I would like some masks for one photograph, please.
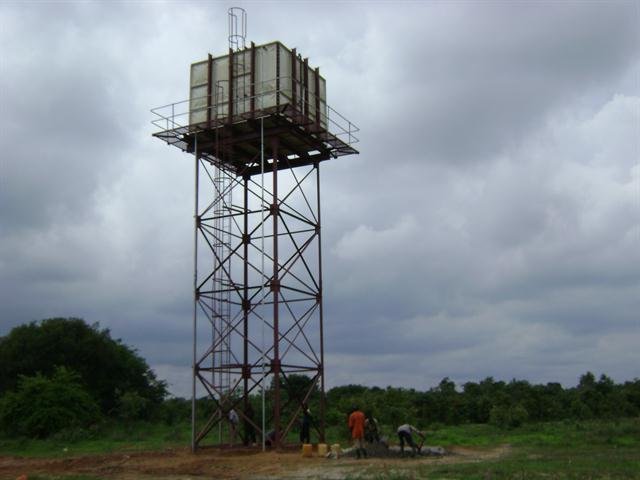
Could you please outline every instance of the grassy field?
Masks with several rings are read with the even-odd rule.
[[[582,447],[535,447],[521,446],[513,449],[511,453],[501,458],[479,462],[443,464],[430,464],[413,466],[408,469],[397,468],[393,471],[387,472],[371,469],[360,475],[349,477],[354,480],[359,479],[412,479],[417,478],[474,480],[505,479],[640,479],[640,455],[638,447],[631,447],[605,449],[600,446]]]
[[[440,461],[419,462],[399,460],[390,465],[375,463],[368,465],[362,464],[362,471],[347,477],[353,480],[366,479],[386,480],[423,478],[440,479],[640,479],[640,419],[627,419],[616,421],[560,422],[527,425],[511,430],[501,430],[488,425],[465,425],[453,427],[434,427],[429,431],[427,445],[443,445],[446,448],[469,448],[475,451],[491,451],[505,446],[505,454],[472,461],[448,461],[456,457],[445,457]],[[183,447],[189,443],[189,427],[187,423],[176,427],[161,425],[139,424],[125,428],[121,426],[106,427],[89,434],[95,438],[75,438],[73,433],[46,440],[0,439],[0,455],[40,457],[62,457],[71,455],[165,449],[171,447]],[[30,480],[94,480],[99,477],[77,476],[43,476],[29,477]],[[330,428],[328,442],[341,440],[343,428]]]
[[[22,438],[18,439],[0,437],[0,455],[6,455],[36,457],[61,457],[80,454],[95,454],[132,451],[157,450],[172,447],[181,447],[190,443],[190,434],[189,425],[185,423],[177,426],[169,426],[162,424],[137,423],[127,427],[120,425],[108,425],[89,432],[65,432],[48,439],[38,440]]]
[[[490,448],[500,445],[510,445],[509,453],[496,459],[488,459],[480,462],[443,464],[434,463],[412,466],[407,469],[397,468],[393,471],[383,471],[367,470],[361,475],[350,477],[354,480],[360,478],[385,480],[422,478],[437,479],[472,479],[640,479],[640,419],[627,419],[618,421],[561,422],[527,425],[517,429],[502,431],[488,425],[469,425],[437,429],[430,434],[428,443],[449,446],[464,446]]]

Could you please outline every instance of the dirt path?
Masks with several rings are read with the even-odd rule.
[[[223,451],[211,449],[201,451],[194,455],[187,449],[173,449],[162,451],[79,456],[54,459],[7,457],[0,456],[0,479],[14,480],[21,475],[49,474],[53,475],[76,474],[93,475],[104,479],[141,480],[191,480],[208,478],[233,480],[300,479],[320,479],[333,480],[341,479],[350,474],[369,472],[402,471],[417,463],[434,462],[454,463],[485,460],[505,455],[509,450],[508,445],[490,450],[480,450],[465,448],[452,448],[451,455],[439,458],[401,459],[379,459],[375,458],[364,460],[346,459],[330,460],[323,458],[302,458],[298,452],[260,452],[243,450]]]

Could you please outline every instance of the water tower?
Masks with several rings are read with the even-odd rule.
[[[221,430],[233,408],[242,423],[256,430],[258,437],[273,431],[275,446],[283,445],[300,415],[302,405],[314,399],[318,404],[315,427],[320,440],[324,440],[324,369],[320,162],[355,153],[357,127],[326,104],[326,78],[294,49],[277,42],[246,45],[246,12],[240,8],[229,9],[229,52],[191,64],[189,99],[154,109],[156,137],[194,156],[195,171],[194,232],[194,266],[192,444],[194,451]],[[249,398],[261,395],[267,416],[252,415]],[[196,402],[197,391],[205,392],[209,402]],[[302,375],[309,381],[299,384]]]

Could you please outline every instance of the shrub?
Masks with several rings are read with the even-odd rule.
[[[500,428],[506,428],[508,425],[508,409],[504,406],[495,405],[490,409],[489,423]]]
[[[574,399],[571,403],[570,410],[572,418],[579,420],[585,420],[593,418],[593,414],[590,408],[584,403],[580,399]]]
[[[136,391],[127,391],[118,397],[117,406],[117,412],[119,417],[128,421],[141,419],[149,417],[147,408],[149,403],[149,400],[141,396]]]
[[[122,392],[134,392],[149,401],[148,408],[159,406],[166,395],[166,383],[158,380],[144,359],[140,357],[134,349],[111,337],[109,330],[100,329],[97,324],[90,326],[81,319],[73,318],[54,318],[15,327],[8,335],[0,338],[0,391],[15,390],[19,376],[32,376],[38,373],[51,376],[55,366],[63,366],[78,373],[86,389],[98,402],[103,413],[108,415],[117,411],[119,397]]]
[[[520,404],[510,406],[504,405],[496,405],[491,409],[490,414],[489,423],[500,428],[506,429],[507,428],[516,428],[524,424],[528,419],[528,413],[524,406]]]
[[[181,398],[172,398],[164,401],[158,413],[158,418],[168,425],[174,425],[181,422],[188,421],[191,419],[191,403],[189,400]]]
[[[46,377],[38,373],[32,377],[20,376],[16,390],[6,393],[0,401],[0,427],[8,433],[14,435],[22,435],[30,437],[46,437],[64,429],[83,428],[100,419],[100,410],[95,400],[88,394],[83,385],[78,374],[63,367],[57,367],[51,377]]]
[[[520,404],[518,404],[510,408],[509,413],[509,426],[513,428],[518,427],[522,425],[527,421],[529,416],[528,412],[524,406]]]

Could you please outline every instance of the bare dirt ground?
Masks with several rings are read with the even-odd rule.
[[[361,475],[367,472],[401,472],[419,464],[433,462],[448,463],[474,462],[501,457],[509,452],[509,445],[489,450],[462,448],[450,448],[448,456],[410,459],[394,458],[374,458],[359,460],[349,458],[329,459],[316,457],[303,459],[299,452],[261,452],[253,450],[202,450],[194,455],[187,449],[170,449],[163,451],[107,454],[103,455],[71,456],[67,458],[47,459],[0,456],[0,479],[16,479],[22,475],[29,476],[47,474],[52,476],[71,475],[90,475],[107,479],[138,480],[177,480],[224,479],[228,480],[313,479],[338,480],[350,475]]]

